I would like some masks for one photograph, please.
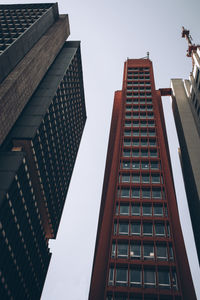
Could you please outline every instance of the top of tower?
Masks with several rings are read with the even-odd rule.
[[[183,25],[182,28],[182,35],[183,39],[185,37],[188,42],[188,46],[187,55],[189,57],[191,57],[193,52],[196,52],[198,46],[199,48],[199,45],[196,45],[192,43],[192,39],[193,41],[191,34],[190,36],[190,31],[185,28],[184,27]]]

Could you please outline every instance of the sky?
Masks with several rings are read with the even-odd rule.
[[[104,172],[113,101],[114,97],[114,91],[120,90],[122,86],[123,64],[127,58],[140,58],[145,56],[148,51],[153,62],[156,89],[170,87],[170,78],[183,78],[188,79],[192,66],[191,59],[186,57],[187,42],[181,38],[181,29],[183,25],[191,31],[194,42],[200,43],[200,0],[139,0],[59,0],[58,4],[60,13],[69,15],[70,28],[71,34],[68,40],[81,40],[82,59],[87,119],[67,197],[58,234],[56,240],[50,242],[52,257],[41,300],[87,300],[88,296],[93,259]],[[168,133],[175,185],[180,217],[195,286],[198,297],[200,300],[200,289],[199,284],[200,272],[195,251],[186,199],[177,151],[178,147],[169,96],[165,97],[163,101],[164,110]],[[10,3],[36,3],[40,1],[16,1],[3,1],[3,4]]]

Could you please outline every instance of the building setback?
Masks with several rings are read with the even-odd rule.
[[[200,212],[200,75],[200,47],[193,45],[189,38],[188,56],[192,57],[193,67],[188,80],[178,79],[171,79],[172,97],[172,105],[180,147],[180,157],[184,180],[188,203],[192,224],[196,246],[199,263],[200,261],[200,228],[199,224]],[[189,32],[183,28],[183,37],[189,35]]]
[[[90,300],[122,300],[165,300],[196,299],[195,293],[185,249],[179,218],[173,183],[165,126],[161,100],[161,96],[169,94],[169,89],[155,90],[152,63],[149,59],[128,59],[125,63],[122,90],[115,93],[106,165],[100,212],[89,297]]]
[[[10,58],[17,49],[19,53],[7,68],[1,69],[0,98],[0,129],[0,230],[1,240],[0,247],[1,251],[0,266],[0,299],[32,299],[40,299],[51,256],[48,246],[49,239],[56,237],[70,181],[86,119],[86,114],[83,85],[80,42],[76,41],[65,41],[69,34],[68,16],[64,15],[59,16],[57,4],[33,4],[29,5],[0,5],[1,26],[7,25],[2,38],[4,43],[1,47],[0,61],[4,53]],[[11,36],[13,26],[19,34],[10,44],[5,42],[8,35],[8,28]]]

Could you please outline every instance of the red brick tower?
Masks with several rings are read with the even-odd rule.
[[[152,62],[148,59],[128,59],[124,66],[123,89],[115,93],[105,174],[94,260],[89,299],[94,300],[167,300],[196,299],[181,229],[175,195],[170,163],[161,98],[161,91],[155,89]]]

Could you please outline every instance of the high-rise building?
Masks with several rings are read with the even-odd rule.
[[[49,239],[56,236],[62,213],[86,118],[80,47],[80,41],[65,41],[69,34],[68,15],[59,15],[57,4],[32,4],[30,5],[0,5],[1,33],[1,47],[2,51],[0,55],[1,74],[0,93],[0,230],[1,240],[0,247],[1,251],[0,266],[0,299],[27,300],[36,300],[40,298],[51,256],[48,246]]]
[[[180,158],[183,174],[189,209],[191,218],[194,235],[197,251],[199,261],[200,263],[200,230],[199,226],[200,210],[200,75],[200,46],[192,44],[189,31],[183,28],[182,36],[187,38],[189,44],[187,56],[192,57],[192,72],[190,73],[189,80],[177,79],[171,79],[172,97],[172,104],[176,126],[180,145]]]
[[[171,169],[161,97],[170,94],[170,89],[155,90],[152,62],[148,59],[128,59],[125,63],[122,90],[115,93],[107,157],[99,220],[89,298],[91,300],[167,300],[196,299],[181,229]]]

